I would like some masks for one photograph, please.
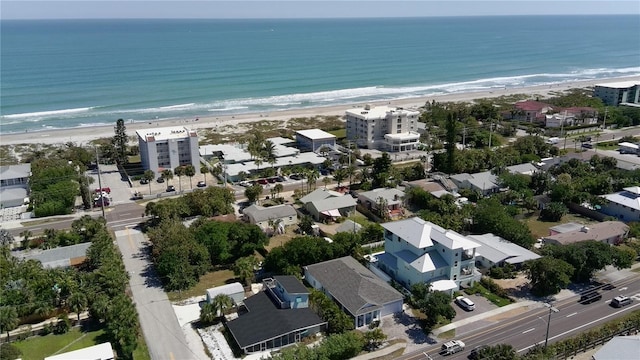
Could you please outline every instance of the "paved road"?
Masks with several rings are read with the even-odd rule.
[[[600,325],[615,318],[623,316],[640,307],[640,276],[634,273],[632,277],[614,283],[617,288],[602,292],[603,296],[602,300],[589,304],[579,304],[577,295],[553,304],[560,312],[551,314],[551,321],[549,329],[549,344],[554,342],[571,337],[590,328]],[[449,359],[466,359],[472,348],[482,345],[493,345],[501,343],[506,343],[511,345],[522,354],[536,344],[544,345],[549,315],[549,310],[544,307],[538,307],[523,314],[504,320],[495,325],[478,330],[464,333],[464,328],[456,329],[459,336],[455,338],[464,341],[467,348],[463,352],[445,357]],[[401,356],[401,360],[409,360],[426,359],[425,353],[433,359],[445,359],[442,355],[438,354],[441,343]],[[634,304],[618,309],[609,306],[609,301],[616,295],[625,295],[635,298]]]
[[[201,360],[189,349],[183,332],[180,327],[174,311],[168,298],[155,274],[152,264],[147,255],[146,241],[143,234],[135,229],[124,229],[115,232],[118,245],[121,250],[125,267],[130,276],[130,285],[136,307],[138,312],[143,333],[146,342],[152,359],[187,360],[192,359]]]

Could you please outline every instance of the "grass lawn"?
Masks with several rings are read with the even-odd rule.
[[[285,233],[276,235],[270,238],[267,246],[265,246],[265,251],[270,252],[274,247],[279,247],[285,244],[295,237],[300,236],[300,235],[295,233],[296,226],[291,226],[286,228]]]
[[[328,132],[328,133],[333,134],[337,139],[341,139],[346,138],[346,128],[341,129],[329,131]]]
[[[21,350],[23,360],[41,360],[46,357],[56,354],[77,350],[105,342],[104,330],[100,329],[92,331],[84,332],[79,328],[72,328],[68,333],[60,335],[51,334],[44,336],[37,336],[25,340],[12,343]]]
[[[179,292],[168,292],[168,297],[170,301],[179,301],[198,296],[203,296],[206,294],[206,290],[210,288],[227,284],[236,278],[232,270],[219,270],[217,271],[209,272],[200,277],[200,281],[193,287],[187,290]]]
[[[595,222],[591,219],[587,218],[577,214],[567,214],[562,217],[561,221],[557,222],[552,222],[540,221],[538,218],[540,212],[536,212],[529,217],[524,220],[533,235],[536,239],[549,235],[549,228],[561,224],[571,222],[575,222],[583,224],[590,224]]]
[[[136,360],[151,360],[147,346],[141,333],[138,337],[138,345],[136,349],[134,350],[133,355],[133,359]]]

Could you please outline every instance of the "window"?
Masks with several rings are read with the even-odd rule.
[[[458,262],[457,259],[454,263],[454,267],[457,267],[458,266]]]

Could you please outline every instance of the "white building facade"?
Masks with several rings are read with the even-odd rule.
[[[142,167],[146,170],[152,170],[158,177],[163,169],[169,169],[173,171],[176,167],[190,164],[194,166],[196,173],[200,173],[198,141],[198,136],[196,131],[183,127],[167,127],[163,128],[147,129],[137,130]]]
[[[415,150],[419,143],[420,135],[418,132],[418,127],[419,111],[384,106],[376,107],[371,107],[367,105],[366,107],[347,110],[345,114],[347,126],[347,139],[354,141],[361,147],[392,152],[399,152]]]
[[[640,104],[640,84],[636,81],[624,81],[620,82],[599,84],[595,84],[594,96],[601,99],[606,105],[616,106],[623,103]]]

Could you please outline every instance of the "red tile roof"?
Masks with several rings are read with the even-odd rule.
[[[553,107],[550,105],[542,102],[530,100],[525,100],[527,101],[517,102],[515,105],[516,108],[520,110],[527,111],[539,111],[546,107]]]

